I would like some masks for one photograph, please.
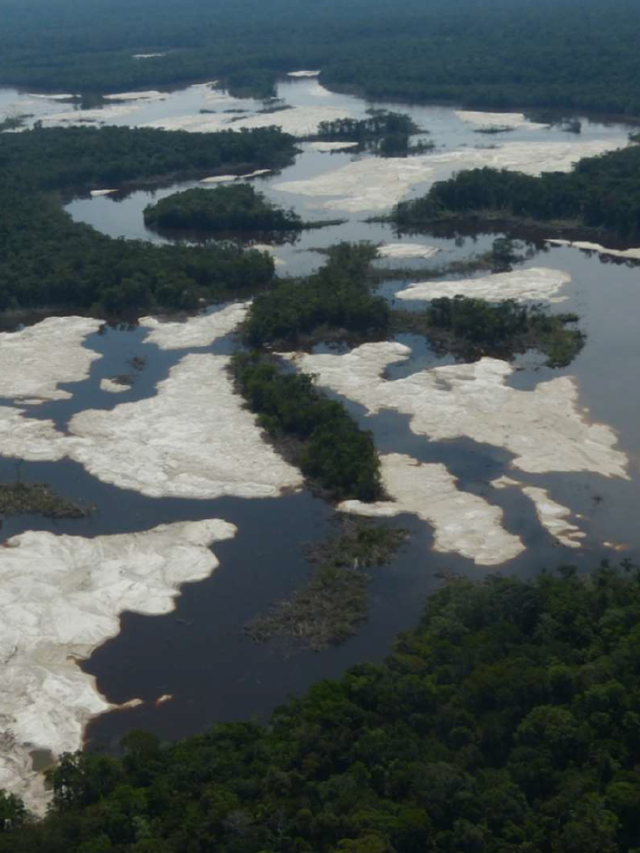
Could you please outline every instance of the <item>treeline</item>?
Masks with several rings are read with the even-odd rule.
[[[249,286],[258,289],[270,283],[275,275],[273,261],[264,252],[246,251],[231,243],[193,247],[173,245],[158,246],[142,241],[112,239],[83,224],[74,222],[61,208],[57,195],[128,182],[183,177],[222,167],[276,166],[293,154],[293,139],[272,128],[240,133],[202,134],[111,127],[102,129],[77,128],[36,130],[0,136],[0,311],[64,307],[97,314],[134,316],[158,308],[193,309],[203,300],[219,298]]]
[[[360,429],[341,403],[327,399],[316,389],[310,376],[283,372],[274,365],[263,361],[258,353],[237,353],[232,359],[232,371],[239,390],[251,410],[259,414],[259,422],[307,477],[335,500],[355,499],[369,501],[379,498],[382,492],[379,461],[371,434]],[[295,443],[282,444],[286,439],[293,439]]]
[[[138,732],[124,738],[122,759],[90,753],[67,756],[51,774],[54,804],[44,820],[28,824],[15,799],[0,799],[0,851],[16,853],[342,853],[633,853],[640,837],[639,706],[640,581],[637,570],[626,565],[627,575],[604,567],[582,578],[567,567],[556,576],[544,572],[532,583],[494,576],[482,585],[456,580],[429,599],[419,627],[400,636],[391,655],[382,663],[357,665],[339,680],[321,682],[275,711],[267,729],[252,723],[220,724],[203,735],[168,744]]]
[[[249,346],[258,348],[280,346],[292,350],[315,338],[322,340],[332,339],[337,336],[366,337],[384,336],[388,330],[390,314],[386,299],[374,295],[369,277],[369,268],[377,250],[369,244],[356,244],[340,243],[328,250],[328,260],[318,272],[303,279],[288,279],[279,281],[276,286],[255,298],[243,327],[243,339]]]
[[[492,0],[491,4],[479,4],[474,0],[406,0],[400,5],[389,0],[326,0],[320,3],[301,3],[290,0],[239,0],[232,6],[188,0],[177,6],[167,0],[97,0],[87,5],[68,0],[3,0],[0,40],[0,80],[8,84],[76,92],[125,90],[220,77],[237,92],[271,95],[276,77],[296,68],[322,68],[325,84],[360,88],[368,97],[447,102],[495,109],[526,106],[640,115],[640,93],[637,86],[640,21],[635,0],[584,0],[578,5],[575,0]],[[133,59],[136,53],[164,53],[151,59]]]
[[[304,229],[304,222],[292,209],[286,210],[268,200],[263,193],[258,192],[249,184],[236,184],[230,186],[213,189],[196,188],[173,194],[144,209],[144,220],[146,225],[155,228],[178,229],[191,229],[205,231],[284,231],[295,232]]]
[[[419,128],[414,122],[409,115],[385,110],[371,109],[369,118],[361,119],[341,118],[319,122],[317,133],[312,138],[325,141],[351,141],[360,143],[392,134],[410,135],[419,132]]]
[[[184,131],[166,131],[158,129],[106,126],[101,128],[78,127],[38,129],[0,136],[0,176],[9,176],[39,190],[85,191],[106,186],[110,188],[132,183],[147,183],[161,179],[200,177],[204,174],[246,171],[259,168],[277,169],[291,163],[296,152],[295,139],[275,127],[212,133],[191,133]]]
[[[568,173],[553,172],[534,177],[506,170],[482,169],[464,171],[449,180],[436,183],[427,195],[419,199],[398,203],[391,216],[396,224],[402,230],[418,229],[437,220],[470,215],[495,218],[533,220],[608,231],[623,239],[637,237],[640,233],[640,146],[634,144],[624,149],[582,160]]]

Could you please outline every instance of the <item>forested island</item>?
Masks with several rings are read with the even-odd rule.
[[[165,0],[96,0],[86,7],[70,0],[3,0],[0,42],[0,82],[80,93],[115,91],[219,78],[237,94],[274,95],[276,78],[296,68],[319,68],[325,86],[355,88],[370,97],[452,103],[495,109],[541,107],[565,111],[588,110],[640,117],[640,93],[637,86],[637,45],[640,39],[640,22],[634,0],[583,0],[578,8],[573,0],[497,0],[480,5],[474,0],[403,0],[352,0],[348,3],[240,0],[220,13],[214,5],[204,10],[200,0],[186,0],[178,6]]]
[[[640,145],[632,144],[627,148],[591,158],[581,159],[570,173],[555,172],[534,177],[511,171],[486,168],[462,171],[451,179],[436,183],[427,195],[418,199],[398,203],[391,218],[399,229],[405,231],[419,230],[435,222],[459,218],[534,223],[543,222],[558,228],[589,229],[610,234],[623,240],[638,237],[640,233]]]
[[[294,234],[305,229],[337,224],[337,220],[314,222],[306,222],[291,209],[285,209],[268,200],[264,194],[257,191],[249,184],[238,183],[213,189],[196,188],[172,194],[154,204],[147,206],[143,212],[145,224],[151,228],[173,230],[191,230],[203,232],[276,232]]]
[[[144,241],[112,239],[84,224],[74,222],[61,208],[60,197],[109,185],[137,184],[197,176],[220,169],[277,168],[290,160],[295,152],[294,139],[275,128],[207,134],[113,127],[37,129],[16,134],[3,134],[0,150],[0,231],[2,235],[0,312],[61,308],[102,315],[135,317],[154,308],[194,309],[204,300],[220,299],[252,287],[257,290],[273,281],[274,261],[263,252],[245,250],[233,243],[209,244],[205,246],[154,245]]]
[[[122,759],[88,752],[69,755],[50,774],[54,802],[45,820],[32,824],[14,796],[0,797],[0,851],[11,853],[206,853],[409,853],[633,853],[640,833],[640,782],[637,765],[640,689],[637,661],[640,632],[640,572],[628,563],[618,571],[605,566],[583,577],[567,566],[554,575],[543,571],[533,583],[495,577],[480,585],[456,580],[429,599],[419,627],[401,635],[385,663],[357,665],[339,680],[323,681],[275,711],[267,728],[251,723],[219,724],[204,734],[174,743],[161,743],[152,735],[133,732],[124,738]]]
[[[312,141],[357,143],[359,149],[372,151],[383,156],[399,156],[417,153],[423,153],[434,148],[435,144],[430,141],[411,144],[411,136],[423,132],[408,115],[382,109],[369,108],[369,118],[363,119],[343,118],[320,122],[317,133],[307,138]]]

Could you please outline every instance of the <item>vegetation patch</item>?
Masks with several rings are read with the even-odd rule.
[[[399,229],[419,229],[439,221],[466,218],[512,220],[519,222],[544,223],[559,227],[609,232],[626,241],[640,235],[640,146],[633,144],[627,148],[579,161],[570,173],[554,172],[535,177],[520,173],[488,168],[463,171],[451,179],[436,183],[427,195],[421,198],[400,203],[394,208],[392,219]]]
[[[238,184],[212,189],[196,188],[173,194],[144,209],[144,221],[147,226],[157,229],[186,229],[207,232],[228,231],[283,232],[293,234],[307,228],[339,224],[342,220],[314,222],[306,222],[292,209],[286,210],[268,200],[264,194],[256,191],[251,184]]]
[[[243,341],[249,346],[257,348],[276,348],[292,350],[311,345],[316,341],[361,338],[384,337],[388,328],[390,314],[386,300],[373,294],[370,273],[371,262],[376,257],[376,247],[367,243],[357,244],[340,243],[327,250],[328,260],[319,271],[306,278],[283,280],[267,292],[258,295],[253,302],[242,330]]]
[[[294,641],[314,651],[320,651],[332,645],[340,644],[356,633],[358,625],[367,618],[367,584],[369,579],[363,570],[388,563],[409,534],[404,529],[381,526],[370,521],[341,517],[341,533],[307,549],[307,558],[315,567],[311,580],[302,588],[295,591],[290,598],[276,603],[268,614],[254,618],[245,628],[247,635],[256,641],[263,642],[275,639]]]
[[[434,149],[436,144],[430,141],[411,144],[411,136],[418,133],[424,133],[408,115],[385,110],[373,108],[369,110],[370,116],[364,119],[343,118],[320,122],[317,133],[307,137],[308,141],[339,142],[356,142],[362,148],[384,156],[403,156],[422,153]]]
[[[271,436],[279,450],[308,477],[312,484],[325,495],[335,500],[356,499],[364,501],[374,501],[382,496],[379,460],[371,434],[360,429],[342,404],[328,399],[314,387],[313,378],[304,374],[287,373],[264,361],[258,353],[236,353],[232,359],[232,371],[239,390],[251,411],[259,415],[258,422]]]
[[[550,315],[539,305],[528,306],[509,300],[493,303],[480,299],[457,296],[453,298],[443,297],[432,300],[428,308],[420,312],[393,310],[392,325],[396,332],[425,333],[438,353],[450,353],[464,360],[476,360],[484,356],[488,356],[510,360],[517,354],[535,348],[546,355],[548,366],[559,367],[568,365],[583,347],[585,340],[584,333],[568,326],[579,321],[577,315],[570,313]]]
[[[90,515],[91,510],[65,498],[55,492],[43,483],[26,483],[22,482],[4,483],[0,482],[0,516],[7,516],[21,514],[39,514],[49,518],[57,519],[68,518],[82,518]]]

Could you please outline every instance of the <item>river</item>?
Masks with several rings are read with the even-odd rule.
[[[363,426],[373,431],[379,451],[428,466],[443,465],[458,490],[499,515],[501,529],[522,546],[517,556],[491,566],[434,546],[434,525],[407,511],[396,520],[411,531],[411,539],[392,564],[372,573],[369,620],[347,644],[318,654],[253,643],[243,635],[243,625],[310,575],[302,549],[331,531],[331,507],[302,489],[277,497],[220,496],[210,499],[150,495],[100,479],[74,458],[35,460],[0,457],[0,477],[46,482],[68,495],[97,507],[88,519],[54,522],[22,515],[3,521],[2,540],[33,530],[91,538],[144,531],[159,525],[216,518],[236,525],[236,536],[213,545],[220,564],[208,578],[184,585],[172,611],[159,616],[124,611],[117,634],[103,643],[81,665],[95,679],[100,694],[113,705],[142,700],[136,707],[100,714],[86,730],[88,744],[115,749],[120,736],[132,728],[145,728],[169,739],[196,733],[218,720],[265,719],[273,708],[322,677],[336,677],[356,662],[382,659],[398,632],[416,623],[426,596],[439,587],[444,572],[480,579],[497,571],[526,577],[568,561],[586,571],[603,559],[639,558],[640,546],[637,514],[640,503],[640,439],[637,428],[637,317],[640,312],[640,268],[597,253],[539,243],[523,268],[550,268],[571,274],[558,310],[576,311],[588,336],[586,346],[570,366],[552,370],[530,355],[520,356],[504,382],[505,393],[524,417],[509,422],[526,437],[529,427],[552,416],[533,395],[563,377],[573,377],[567,389],[577,388],[578,402],[570,415],[584,426],[562,439],[582,452],[593,438],[587,426],[601,423],[617,434],[616,454],[627,459],[628,478],[604,475],[596,463],[567,471],[551,463],[547,470],[517,469],[517,483],[502,489],[495,480],[514,476],[518,456],[509,443],[482,439],[473,432],[429,439],[417,427],[420,412],[367,403],[366,387],[352,397],[327,378],[326,388],[344,400]],[[626,144],[627,128],[583,117],[580,136],[513,119],[514,130],[498,135],[478,134],[478,116],[459,115],[451,108],[376,103],[409,113],[435,144],[433,152],[400,161],[342,152],[321,152],[304,142],[294,164],[279,173],[254,179],[256,188],[308,218],[345,218],[343,225],[305,232],[295,242],[272,247],[281,275],[304,275],[323,262],[318,250],[341,240],[426,244],[440,250],[431,259],[401,260],[401,264],[421,271],[486,250],[495,235],[484,234],[398,238],[387,224],[366,222],[400,198],[423,194],[433,182],[467,166],[490,164],[540,170],[566,167],[571,160]],[[29,408],[28,418],[51,422],[62,437],[75,417],[90,410],[108,413],[123,405],[150,402],[186,356],[226,356],[233,348],[233,336],[220,334],[212,344],[169,351],[147,340],[147,329],[111,328],[88,335],[83,346],[97,354],[85,377],[62,386],[70,395]],[[0,93],[0,114],[28,113],[45,124],[66,124],[86,118],[134,125],[185,126],[266,119],[258,102],[237,101],[198,85],[180,92],[152,93],[143,101],[115,101],[115,107],[86,114],[45,98],[6,90]],[[196,183],[191,181],[153,190],[73,199],[66,207],[72,217],[114,237],[166,240],[144,226],[142,211],[148,203]],[[277,94],[290,109],[266,115],[294,129],[331,116],[364,117],[372,105],[352,96],[329,93],[313,79],[282,80]],[[421,337],[401,336],[403,359],[388,360],[378,381],[382,394],[392,394],[394,383],[437,369],[456,370],[452,358],[437,356]],[[543,501],[562,507],[583,536],[581,548],[565,547],[540,518]],[[116,395],[103,389],[101,381],[130,370],[132,357],[142,366],[132,387]],[[408,282],[388,281],[380,290],[392,300]],[[5,397],[2,407],[17,407],[19,402]],[[320,347],[314,357],[333,354]],[[380,267],[399,261],[379,260]]]

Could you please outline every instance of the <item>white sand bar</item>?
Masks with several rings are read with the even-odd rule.
[[[608,477],[628,478],[626,455],[616,448],[617,436],[609,426],[588,422],[586,410],[579,406],[577,385],[573,378],[564,376],[538,384],[533,391],[521,391],[508,386],[506,381],[514,370],[508,363],[486,357],[475,363],[443,366],[412,374],[402,379],[388,381],[381,376],[389,365],[407,360],[411,352],[409,348],[397,343],[382,342],[363,345],[344,355],[322,354],[302,354],[291,357],[304,372],[318,375],[319,385],[328,387],[365,407],[371,414],[389,408],[411,416],[410,427],[414,433],[438,440],[468,437],[478,442],[504,448],[514,454],[513,467],[529,472],[593,472]]]
[[[310,179],[284,182],[276,185],[276,189],[301,195],[335,197],[321,205],[325,209],[355,212],[390,208],[404,197],[414,185],[446,178],[458,170],[488,167],[517,171],[536,176],[548,171],[569,171],[579,159],[604,153],[624,146],[627,140],[621,139],[563,142],[508,142],[496,148],[484,149],[467,148],[439,154],[428,154],[405,158],[379,158],[371,157],[355,160],[333,171],[322,174]]]
[[[338,510],[361,515],[391,517],[405,512],[414,514],[434,526],[434,550],[441,552],[454,552],[473,560],[478,564],[487,566],[498,565],[517,556],[525,550],[520,539],[504,530],[502,524],[503,514],[501,509],[472,494],[458,490],[455,479],[442,464],[423,464],[405,455],[389,454],[381,457],[381,470],[384,486],[393,502],[367,504],[356,501],[346,501],[339,505]]]
[[[209,548],[214,543],[234,537],[237,528],[221,520],[166,525],[141,533],[86,538],[31,531],[10,539],[0,549],[0,653],[3,661],[0,700],[0,725],[3,735],[3,747],[0,753],[0,787],[24,798],[28,806],[42,812],[48,798],[40,775],[33,772],[30,753],[35,750],[50,750],[54,756],[81,748],[84,729],[90,718],[111,708],[97,690],[94,678],[82,672],[76,662],[88,657],[92,651],[119,632],[119,616],[125,609],[147,614],[169,613],[182,583],[206,579],[219,563]]]
[[[320,152],[328,152],[346,150],[352,148],[357,148],[360,144],[357,142],[337,142],[339,141],[329,142],[318,141],[309,143],[309,147]]]
[[[161,321],[154,317],[142,317],[139,322],[141,326],[150,330],[144,342],[156,344],[160,349],[169,350],[208,346],[218,339],[225,336],[234,330],[245,317],[248,309],[248,303],[234,303],[212,313],[187,319],[183,322]]]
[[[171,116],[146,123],[140,126],[161,128],[168,130],[186,130],[192,132],[216,132],[222,130],[240,131],[244,129],[278,126],[286,133],[296,136],[307,136],[317,133],[319,124],[324,121],[334,121],[338,119],[351,117],[351,112],[342,108],[327,106],[301,106],[290,109],[286,109],[273,113],[262,113],[237,116],[220,113],[207,113],[183,116]]]
[[[0,333],[0,396],[19,399],[36,398],[41,400],[66,399],[71,397],[70,393],[59,388],[60,383],[81,381],[88,376],[91,363],[102,356],[82,346],[84,340],[103,325],[102,321],[80,317],[53,317],[17,332]]]
[[[547,239],[545,242],[552,245],[569,247],[592,252],[628,260],[640,261],[640,248],[632,248],[625,250],[610,249],[598,244],[586,241],[571,241],[563,239]]]
[[[75,438],[68,439],[69,454],[102,481],[155,497],[212,498],[227,495],[242,497],[277,497],[283,489],[302,486],[300,472],[288,464],[265,442],[255,417],[243,407],[242,398],[235,394],[228,371],[229,356],[187,355],[159,385],[155,397],[134,403],[124,403],[109,411],[89,410],[76,415],[68,427]],[[164,344],[172,346],[173,334],[161,332],[168,337]]]
[[[93,197],[100,197],[109,195],[117,192],[117,189],[102,189],[98,190],[92,190],[89,194]]]
[[[585,538],[586,534],[568,520],[572,513],[570,509],[552,500],[546,490],[538,487],[524,485],[508,477],[501,477],[491,483],[495,488],[518,487],[534,502],[537,515],[540,522],[549,532],[556,539],[563,545],[573,548],[580,548],[583,544],[581,540]]]
[[[131,386],[126,383],[121,383],[109,378],[103,378],[100,383],[100,389],[108,393],[122,393],[130,390]]]
[[[497,113],[455,110],[454,113],[462,122],[473,124],[482,129],[498,127],[503,128],[515,129],[536,130],[549,129],[549,125],[537,123],[528,120],[523,113]]]
[[[520,301],[538,301],[542,300],[552,303],[564,302],[569,297],[556,295],[563,286],[571,282],[571,276],[564,271],[547,268],[535,268],[535,267],[476,278],[472,278],[450,281],[416,283],[396,293],[396,298],[403,300],[430,300],[442,297],[454,297],[459,295],[495,301],[507,299],[514,299]]]
[[[401,259],[428,259],[434,256],[440,252],[439,248],[422,244],[408,243],[391,243],[378,246],[376,255],[380,258]]]
[[[322,71],[319,70],[299,70],[297,71],[290,72],[286,75],[293,78],[311,78],[318,77]]]

